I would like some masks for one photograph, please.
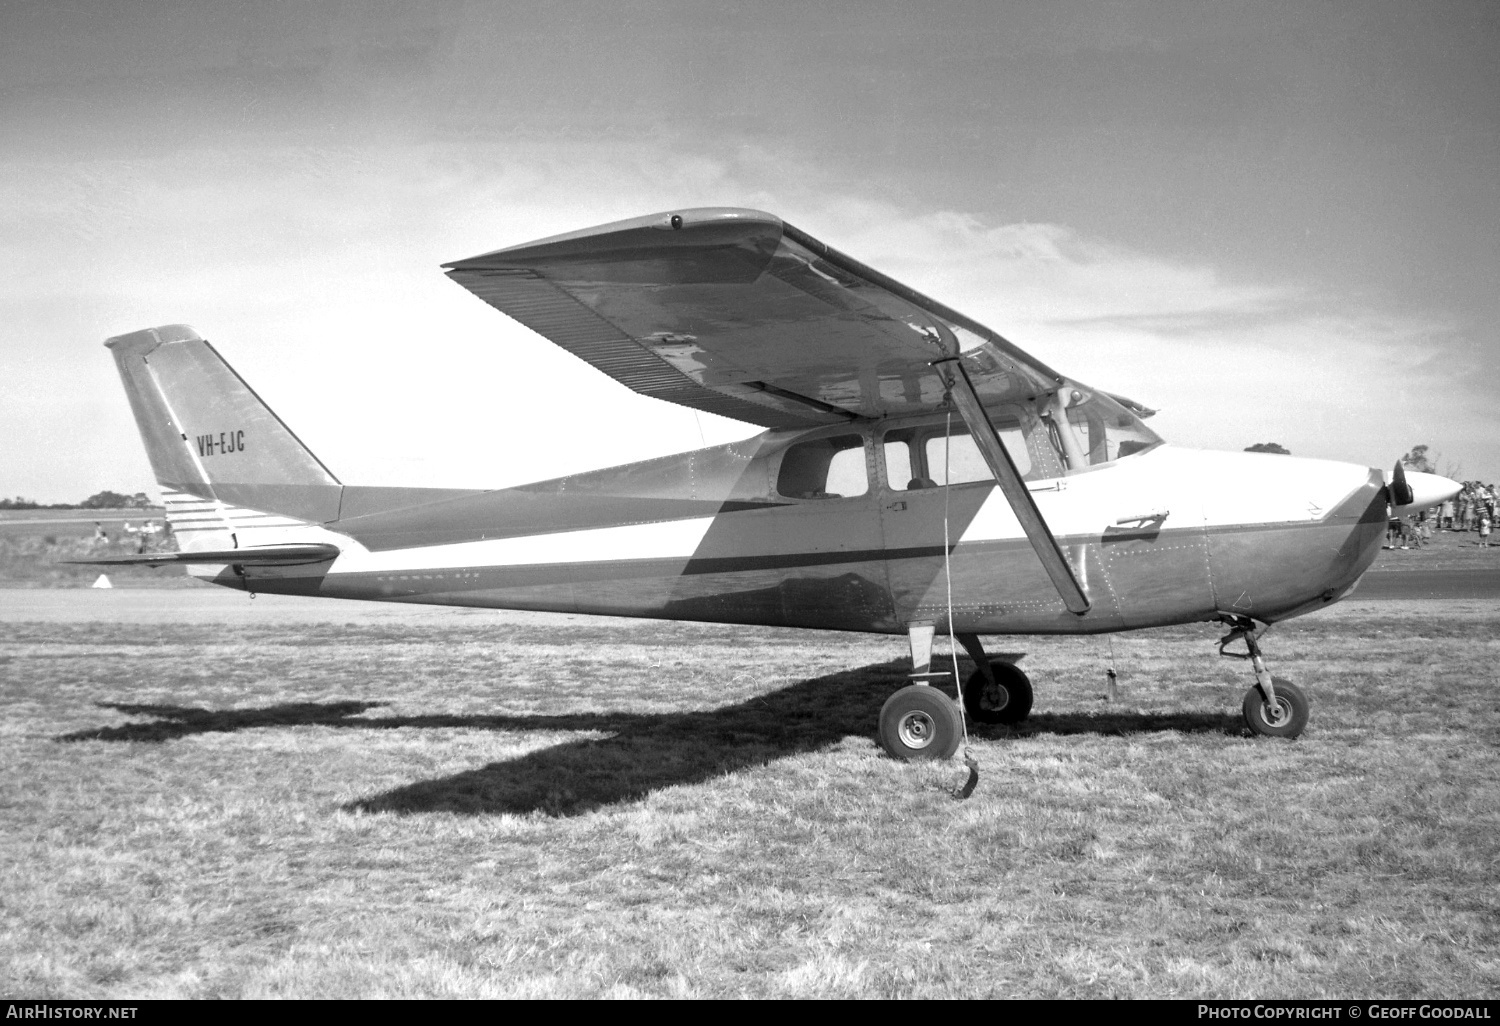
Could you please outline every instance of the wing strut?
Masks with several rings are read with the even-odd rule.
[[[973,438],[1064,604],[1074,614],[1081,615],[1089,611],[1092,603],[1079,583],[997,433],[988,418],[960,360],[955,357],[935,362]]]

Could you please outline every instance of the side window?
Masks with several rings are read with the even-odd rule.
[[[892,490],[905,490],[916,485],[912,469],[910,445],[908,441],[900,439],[893,439],[889,434],[883,444],[884,460],[887,485]]]
[[[989,469],[972,438],[966,434],[955,434],[950,438],[940,435],[929,437],[926,442],[926,454],[928,471],[931,478],[937,485],[954,484],[983,480],[991,476]]]
[[[865,494],[869,490],[863,437],[859,435],[846,435],[812,440],[791,446],[783,455],[777,480],[777,490],[782,496],[811,499],[851,497]]]
[[[952,434],[951,441],[942,434],[929,437],[926,441],[926,461],[929,478],[939,485],[945,484],[945,460],[953,484],[993,479],[992,474],[972,437],[966,432]],[[1032,466],[1025,439],[1018,424],[997,423],[995,427],[1009,455],[1023,478],[1029,476]]]

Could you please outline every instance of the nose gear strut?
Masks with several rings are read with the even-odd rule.
[[[1219,640],[1219,654],[1225,658],[1246,659],[1251,661],[1257,685],[1267,705],[1274,706],[1276,699],[1274,681],[1262,658],[1254,622],[1246,616],[1220,618],[1232,627],[1231,632]],[[1237,640],[1243,640],[1247,650],[1244,654],[1228,651],[1226,647]]]

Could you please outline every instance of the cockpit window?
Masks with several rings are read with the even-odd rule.
[[[826,499],[860,496],[869,490],[863,437],[858,434],[820,438],[799,443],[788,448],[782,458],[777,480],[777,492],[791,498]]]
[[[986,412],[1024,480],[1051,479],[1111,462],[1149,449],[1162,441],[1137,416],[1105,394],[1070,385],[1030,403],[992,408]],[[887,488],[898,491],[937,487],[944,483],[945,456],[952,484],[988,480],[993,476],[968,431],[956,418],[890,430],[882,437]]]

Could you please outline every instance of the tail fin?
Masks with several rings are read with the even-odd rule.
[[[104,344],[112,351],[158,483],[168,492],[188,493],[219,505],[277,514],[308,523],[324,523],[338,519],[342,485],[203,338],[187,325],[168,325],[110,338]]]

